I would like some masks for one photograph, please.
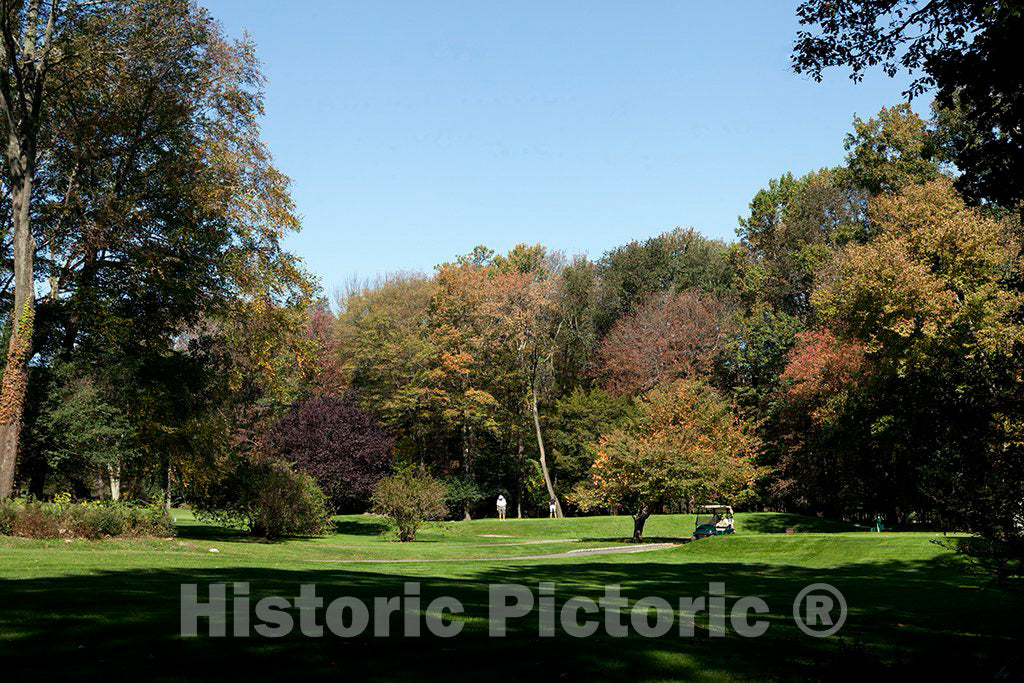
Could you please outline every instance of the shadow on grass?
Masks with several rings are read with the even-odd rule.
[[[769,515],[754,515],[744,518],[737,518],[737,534],[745,530],[760,533],[786,533],[787,529],[795,528],[797,533],[835,533],[865,531],[865,528],[847,522],[804,515],[785,513],[776,513]]]
[[[243,529],[211,524],[179,523],[175,525],[175,537],[184,541],[262,543],[273,543],[277,541],[255,536]]]
[[[691,537],[672,537],[650,536],[644,536],[642,540],[636,545],[669,543],[678,544],[683,544],[691,541]],[[576,541],[581,542],[598,542],[621,543],[631,544],[633,539],[629,536],[617,536],[615,537],[581,537]]]
[[[386,522],[380,521],[356,521],[348,519],[334,520],[334,533],[341,535],[379,536],[389,531],[391,527]]]
[[[428,577],[406,572],[381,573],[334,568],[279,569],[240,567],[106,571],[88,575],[0,581],[0,659],[6,675],[45,671],[47,678],[189,680],[343,675],[352,680],[445,680],[488,677],[503,680],[620,680],[643,681],[690,679],[854,680],[903,678],[910,680],[989,680],[1009,661],[1021,637],[1020,598],[975,586],[940,561],[861,563],[826,569],[764,564],[674,563],[670,560],[625,562],[595,560],[558,563],[518,562],[468,573],[464,578]],[[297,623],[292,635],[282,638],[180,638],[180,585],[197,582],[201,603],[207,600],[207,583],[226,583],[229,601],[235,581],[250,583],[250,605],[267,595],[295,599],[301,584],[313,583],[325,603],[342,596],[355,596],[371,607],[371,634],[374,598],[402,597],[405,582],[420,582],[423,605],[440,596],[456,597],[470,620],[455,638],[402,637],[402,615],[391,615],[391,637],[302,637]],[[632,628],[628,638],[571,638],[559,627],[554,638],[539,638],[537,612],[510,621],[508,638],[487,638],[488,585],[504,583],[526,584],[536,596],[539,582],[555,583],[557,606],[574,595],[599,599],[607,585],[617,584],[630,600],[658,595],[677,605],[678,598],[707,596],[710,581],[725,581],[727,610],[741,596],[761,596],[770,607],[768,632],[761,638],[743,639],[729,629],[723,637],[711,637],[705,615],[698,616],[696,636],[639,637]],[[851,612],[838,638],[805,637],[792,622],[792,599],[804,586],[822,580],[842,590]]]

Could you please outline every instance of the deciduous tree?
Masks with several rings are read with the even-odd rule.
[[[633,312],[621,318],[603,339],[598,350],[600,364],[598,374],[605,388],[618,395],[635,396],[645,393],[660,383],[685,378],[708,377],[726,336],[729,320],[727,303],[718,296],[688,291],[683,293],[655,295]]]
[[[276,423],[267,439],[267,448],[270,454],[293,463],[301,470],[313,476],[330,499],[336,510],[365,508],[377,483],[389,470],[394,439],[379,427],[374,417],[359,405],[356,395],[348,394],[342,397],[315,396],[302,401]]]
[[[648,395],[641,404],[642,418],[633,425],[613,432],[599,441],[597,459],[592,468],[589,483],[575,489],[575,501],[585,510],[600,508],[619,508],[628,511],[634,519],[633,541],[641,541],[646,520],[665,504],[713,499],[717,502],[735,502],[742,493],[753,485],[756,471],[752,461],[760,447],[751,427],[738,416],[731,403],[706,384],[691,380],[683,380],[659,388]]]

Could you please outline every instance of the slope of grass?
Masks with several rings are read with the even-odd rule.
[[[858,532],[816,519],[754,514],[737,515],[738,534],[648,553],[544,560],[519,558],[577,548],[624,545],[631,528],[629,517],[600,517],[564,520],[486,520],[428,525],[415,545],[389,541],[378,518],[359,516],[338,518],[338,534],[318,539],[260,543],[220,528],[195,522],[187,512],[178,512],[181,532],[176,540],[43,542],[0,538],[0,660],[9,672],[45,672],[45,677],[160,679],[254,678],[341,675],[347,678],[438,680],[489,678],[540,680],[673,680],[925,678],[990,678],[1014,655],[1019,637],[1021,598],[986,587],[980,579],[964,574],[956,559],[931,534]],[[307,638],[296,632],[284,639],[179,637],[180,584],[218,582],[248,581],[253,602],[265,596],[295,597],[303,583],[313,583],[324,600],[353,595],[372,605],[375,597],[402,596],[406,581],[420,582],[424,601],[448,594],[465,606],[464,631],[456,638],[416,637]],[[770,607],[768,632],[762,638],[744,639],[731,632],[715,637],[705,614],[698,615],[696,636],[630,637],[539,638],[536,612],[511,623],[507,639],[487,638],[488,585],[518,583],[536,590],[541,581],[554,583],[557,605],[576,595],[598,599],[609,584],[618,584],[629,600],[659,595],[675,605],[680,597],[707,596],[710,582],[725,582],[727,605],[746,595],[760,596]],[[806,637],[792,623],[792,601],[802,587],[823,580],[841,589],[849,605],[849,619],[838,636],[822,639]],[[648,539],[683,539],[693,531],[691,516],[655,516],[648,522]],[[404,564],[351,564],[322,562],[337,559],[426,559],[447,561]],[[796,525],[796,535],[774,532]]]

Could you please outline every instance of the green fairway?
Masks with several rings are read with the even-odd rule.
[[[933,542],[942,536],[926,533],[868,533],[840,523],[770,513],[737,515],[737,535],[634,554],[542,557],[580,550],[625,547],[632,522],[626,517],[456,522],[430,524],[412,545],[390,541],[379,518],[364,516],[339,517],[336,534],[322,538],[262,544],[222,528],[195,522],[187,511],[176,511],[180,534],[173,540],[39,541],[0,539],[0,648],[6,665],[25,672],[45,670],[50,675],[136,677],[170,680],[252,675],[261,678],[311,673],[352,678],[456,680],[483,677],[576,680],[758,679],[770,670],[774,679],[862,679],[866,676],[991,678],[1010,657],[1020,636],[1021,599],[984,586],[981,580],[964,574],[952,554]],[[391,637],[340,638],[328,632],[320,639],[293,634],[279,639],[206,636],[179,637],[180,584],[198,583],[200,600],[206,600],[206,583],[249,582],[252,602],[268,595],[294,599],[303,583],[313,583],[325,601],[352,595],[372,606],[373,598],[402,596],[405,582],[420,582],[424,604],[438,596],[453,596],[465,607],[463,632],[451,639],[402,637],[396,614]],[[554,582],[558,607],[573,596],[600,598],[607,585],[618,584],[629,601],[659,595],[675,605],[680,597],[708,596],[709,582],[724,582],[727,607],[743,596],[759,596],[771,607],[766,634],[746,640],[728,629],[722,637],[710,635],[707,613],[697,614],[695,635],[646,638],[632,631],[625,639],[599,634],[578,640],[558,630],[555,637],[539,637],[536,613],[511,621],[505,639],[487,638],[488,585],[503,583],[525,584],[536,594],[540,582]],[[825,581],[842,591],[850,610],[840,633],[827,639],[807,637],[793,624],[792,602],[804,585]],[[652,516],[645,534],[650,543],[681,543],[693,530],[692,516]]]

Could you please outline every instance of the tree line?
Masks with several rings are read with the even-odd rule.
[[[366,509],[378,480],[394,469],[416,467],[444,480],[450,508],[463,518],[487,513],[498,492],[508,497],[513,515],[615,511],[633,514],[639,536],[649,513],[714,501],[856,519],[874,517],[993,531],[1002,540],[1020,537],[1024,459],[1021,453],[1021,183],[1010,182],[1019,161],[1019,107],[1008,96],[1004,46],[1021,16],[1009,2],[976,13],[975,3],[935,2],[917,10],[904,3],[805,2],[793,67],[817,77],[829,66],[921,70],[910,95],[937,90],[932,117],[924,121],[905,103],[853,121],[843,165],[798,175],[783,170],[752,198],[729,243],[683,228],[614,248],[596,260],[524,243],[502,254],[480,246],[426,273],[395,273],[349,287],[329,303],[280,238],[299,227],[287,184],[259,137],[263,79],[251,42],[230,40],[207,13],[188,0],[131,0],[122,2],[2,2],[0,104],[6,139],[2,301],[7,347],[0,403],[0,498],[18,492],[155,499],[232,507],[246,483],[281,479],[278,469],[255,474],[252,463],[284,461],[312,477],[336,511]]]

